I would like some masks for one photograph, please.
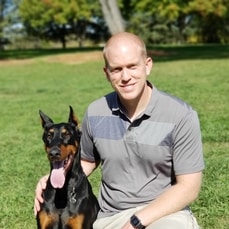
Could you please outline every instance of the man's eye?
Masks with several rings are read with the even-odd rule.
[[[136,65],[132,65],[130,66],[129,67],[130,70],[135,70],[136,69]]]
[[[115,68],[110,70],[112,74],[113,73],[119,73],[121,70],[121,68]]]

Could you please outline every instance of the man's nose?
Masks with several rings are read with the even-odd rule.
[[[129,80],[130,76],[129,72],[127,68],[123,68],[122,70],[121,77],[122,75],[122,80],[126,80],[125,81]]]

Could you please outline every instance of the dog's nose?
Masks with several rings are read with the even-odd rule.
[[[57,158],[61,156],[60,151],[56,149],[54,149],[49,152],[49,156],[52,158]]]

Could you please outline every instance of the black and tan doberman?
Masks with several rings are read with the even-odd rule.
[[[91,229],[92,225],[96,218],[99,208],[97,200],[92,191],[91,186],[87,178],[82,169],[80,161],[80,137],[81,133],[78,126],[78,121],[71,106],[70,107],[69,119],[67,123],[55,123],[46,115],[41,111],[39,112],[41,118],[42,126],[44,130],[43,135],[43,140],[46,152],[51,165],[49,180],[48,178],[47,187],[43,193],[44,202],[41,205],[41,209],[38,213],[37,218],[37,224],[39,229]]]

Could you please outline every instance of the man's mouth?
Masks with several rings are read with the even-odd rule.
[[[133,83],[131,84],[125,84],[127,85],[123,84],[125,85],[121,85],[121,89],[122,88],[125,90],[132,90],[135,84]]]

